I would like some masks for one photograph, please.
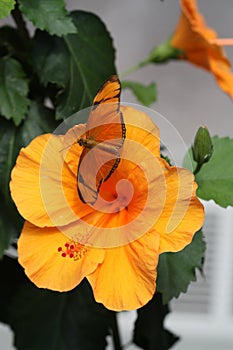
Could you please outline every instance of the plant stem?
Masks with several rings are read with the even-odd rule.
[[[123,78],[128,75],[134,72],[148,64],[149,62],[148,60],[144,60],[124,71],[120,74],[120,78]]]
[[[112,333],[114,348],[116,350],[122,350],[120,338],[118,326],[117,321],[117,316],[116,318],[117,313],[115,312],[113,312],[112,315],[112,320],[111,325]]]
[[[20,12],[18,4],[16,3],[15,9],[11,12],[11,14],[17,26],[19,34],[24,45],[25,49],[28,49],[29,44],[30,40],[29,32],[28,31],[24,20],[21,12]]]
[[[194,171],[193,172],[194,175],[196,175],[200,170],[203,164],[197,164],[197,165]]]

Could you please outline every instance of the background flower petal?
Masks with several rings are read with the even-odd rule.
[[[208,27],[203,16],[199,13],[196,1],[192,0],[181,0],[181,15],[176,29],[171,39],[171,45],[176,48],[183,50],[184,54],[181,58],[185,59],[196,65],[209,71],[214,75],[221,89],[227,93],[233,98],[233,74],[231,70],[231,64],[226,55],[222,47],[214,43],[214,41],[217,37],[217,33],[212,29]]]

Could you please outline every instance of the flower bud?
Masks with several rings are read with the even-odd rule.
[[[169,40],[154,48],[151,52],[148,58],[147,57],[147,62],[154,63],[163,63],[168,61],[169,60],[174,59],[178,59],[183,52],[182,50],[176,48],[171,45],[170,40]]]
[[[213,146],[210,134],[206,126],[201,126],[198,130],[195,137],[194,141],[194,145],[192,147],[192,151],[194,160],[196,161],[199,166],[201,166],[205,163],[208,162],[212,155],[213,151]]]

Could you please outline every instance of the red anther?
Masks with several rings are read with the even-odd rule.
[[[71,243],[66,242],[64,245],[64,248],[60,247],[58,247],[58,252],[61,253],[61,256],[64,257],[68,256],[74,260],[75,261],[76,261],[82,258],[87,251],[87,250],[84,245],[80,244],[79,242],[71,241]]]

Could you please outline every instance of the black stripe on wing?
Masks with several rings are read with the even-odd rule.
[[[92,106],[92,110],[95,110],[99,104],[103,103],[107,103],[108,100],[109,102],[110,103],[114,103],[113,100],[115,99],[119,100],[116,102],[114,102],[119,104],[120,100],[121,86],[121,84],[117,76],[118,75],[113,75],[106,79],[105,81],[102,85],[98,90],[93,102]],[[106,86],[112,82],[112,83],[116,82],[118,85],[118,87],[116,89],[112,90],[113,95],[108,97],[104,97],[100,99],[97,98],[100,97],[97,95],[101,95]],[[95,101],[96,97],[97,99],[99,100]],[[117,109],[119,112],[119,107]]]

